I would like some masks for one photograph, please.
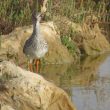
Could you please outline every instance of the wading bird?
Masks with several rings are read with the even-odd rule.
[[[33,26],[33,30],[32,34],[29,38],[27,41],[26,39],[26,41],[23,48],[23,52],[29,59],[29,67],[30,71],[33,71],[32,64],[35,59],[36,67],[36,72],[40,71],[39,70],[39,67],[40,59],[45,56],[45,55],[48,51],[48,44],[41,33],[40,32],[40,22],[43,14],[41,13],[37,13],[37,14],[33,12],[32,17]]]

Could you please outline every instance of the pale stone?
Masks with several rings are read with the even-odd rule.
[[[11,106],[5,105],[1,107],[1,110],[16,110],[11,107]]]
[[[109,51],[110,51],[110,45],[109,41],[107,41],[106,37],[102,32],[101,28],[99,26],[98,18],[93,15],[90,16],[86,16],[86,17],[83,23],[81,24],[75,23],[69,20],[68,18],[60,16],[56,17],[56,18],[55,22],[56,21],[58,25],[57,25],[62,32],[64,33],[68,33],[69,29],[71,28],[73,31],[73,36],[71,36],[72,40],[76,43],[79,48],[81,52],[82,53],[88,55],[93,55],[105,53]],[[62,18],[62,22],[61,20]]]
[[[9,61],[5,61],[0,64],[0,101],[1,101],[0,105],[2,106],[2,102],[3,103],[7,106],[9,106],[18,110],[76,110],[75,106],[73,105],[68,96],[63,90],[57,87],[53,84],[47,81],[41,76],[37,74],[21,69],[23,68],[18,67],[12,63],[8,62]],[[6,110],[8,109],[4,109],[2,110]],[[11,110],[10,108],[9,110]]]
[[[62,44],[60,40],[60,37],[59,32],[56,31],[56,27],[53,22],[44,22],[46,23],[41,23],[41,33],[45,38],[47,41],[49,46],[49,50],[47,54],[45,56],[43,60],[43,62],[53,64],[72,63],[74,60],[74,59],[72,55],[68,52],[67,48],[63,45]],[[3,35],[2,37],[2,41],[1,48],[3,51],[2,53],[0,49],[0,59],[4,60],[5,59],[11,60],[10,59],[14,60],[14,59],[18,61],[20,63],[22,63],[26,61],[26,57],[23,53],[23,47],[26,40],[27,39],[31,36],[32,32],[32,26],[24,26],[26,27],[17,28],[11,33],[8,35]]]

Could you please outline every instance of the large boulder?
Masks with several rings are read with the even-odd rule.
[[[18,67],[12,63],[8,62],[9,61],[5,61],[0,64],[0,109],[3,110],[76,110],[76,108],[74,107],[66,93],[61,89],[57,87],[53,84],[47,81],[41,76],[37,74],[24,70],[19,67]]]
[[[82,27],[83,32],[81,33],[82,41],[82,45],[81,49],[82,47],[84,51],[87,55],[93,55],[105,53],[109,51],[110,51],[110,45],[108,40],[107,42],[106,35],[105,37],[103,33],[102,33],[100,28],[99,27],[98,21],[97,17],[93,16],[94,17],[88,16],[86,19],[86,20]]]
[[[57,17],[56,21],[58,25],[58,28],[61,29],[61,32],[67,34],[70,29],[70,33],[72,29],[72,34],[71,39],[76,43],[79,48],[81,53],[83,54],[90,55],[94,55],[104,53],[108,51],[110,51],[110,46],[109,42],[106,38],[106,37],[103,33],[100,27],[99,28],[99,23],[98,18],[93,15],[90,16],[86,16],[84,22],[81,24],[75,23],[71,21],[65,17]],[[63,20],[60,20],[61,19]]]
[[[24,27],[16,28],[13,32],[8,35],[3,35],[1,41],[2,39],[1,44],[0,55],[0,59],[11,59],[16,61],[17,62],[22,63],[26,61],[26,59],[25,55],[24,55],[22,50],[23,50],[24,43],[32,33],[32,26],[26,26]],[[47,63],[52,63],[56,64],[57,62],[57,64],[66,63],[70,63],[74,61],[74,58],[70,54],[67,49],[66,47],[61,44],[60,37],[57,31],[56,30],[54,25],[53,22],[48,22],[46,23],[42,23],[41,26],[41,33],[45,38],[47,41],[49,45],[49,50],[45,57],[42,60],[42,62]]]

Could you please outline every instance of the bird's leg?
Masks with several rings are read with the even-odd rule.
[[[32,72],[33,72],[32,61],[33,60],[29,60],[28,65],[29,70]]]
[[[40,72],[39,71],[39,67],[40,61],[38,58],[36,61],[36,73]]]

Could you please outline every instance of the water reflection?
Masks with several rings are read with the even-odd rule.
[[[48,65],[42,66],[40,70],[40,74],[44,76],[47,80],[51,81],[61,87],[63,86],[68,87],[70,87],[74,85],[86,86],[90,85],[91,82],[97,80],[98,74],[95,73],[98,73],[98,69],[100,66],[105,60],[107,56],[105,54],[104,56],[100,56],[88,57],[82,59],[80,63],[81,64],[72,64],[56,65]]]
[[[40,70],[40,74],[42,75],[48,80],[54,83],[58,86],[64,89],[69,94],[76,105],[78,110],[101,110],[106,109],[104,110],[109,110],[110,106],[110,55],[100,55],[102,56],[98,56],[82,58],[80,64],[75,65],[71,64],[59,65],[48,65],[42,66]]]

